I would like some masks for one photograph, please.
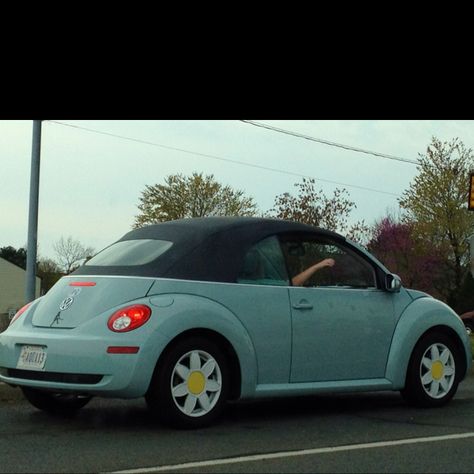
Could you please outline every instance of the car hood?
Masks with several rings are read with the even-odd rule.
[[[406,289],[407,292],[413,300],[424,297],[427,297],[432,298],[431,295],[428,294],[424,292],[417,290],[410,289]]]
[[[131,277],[107,277],[103,276],[85,277],[71,277],[67,276],[60,279],[38,303],[32,316],[32,325],[39,327],[48,327],[62,329],[72,329],[104,312],[117,306],[145,296],[154,283],[154,279]]]

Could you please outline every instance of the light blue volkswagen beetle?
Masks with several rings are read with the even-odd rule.
[[[399,279],[362,248],[338,234],[299,223],[265,218],[211,218],[175,220],[134,230],[98,254],[72,274],[62,279],[45,295],[18,311],[7,330],[0,335],[0,380],[22,389],[26,398],[39,409],[55,413],[69,413],[82,407],[94,396],[128,398],[145,397],[149,408],[162,420],[178,427],[201,427],[217,419],[228,400],[338,392],[387,390],[400,391],[409,402],[434,408],[450,401],[472,364],[470,343],[461,319],[448,306],[424,293],[403,288]]]

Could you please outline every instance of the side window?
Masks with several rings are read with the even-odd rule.
[[[245,256],[241,270],[237,279],[237,283],[246,283],[266,285],[270,285],[289,286],[289,280],[286,269],[283,254],[277,237],[271,236],[259,242],[252,247],[250,249]]]
[[[374,269],[370,263],[350,248],[326,239],[298,239],[286,239],[282,244],[290,275],[294,285],[313,286],[335,286],[355,288],[376,288],[376,278]],[[315,265],[328,260],[325,259],[331,259],[331,263],[324,265]]]

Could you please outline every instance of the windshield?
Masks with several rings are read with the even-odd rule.
[[[167,251],[173,244],[169,241],[150,239],[140,239],[138,240],[127,240],[117,242],[106,248],[85,263],[86,266],[135,266],[147,264],[154,260]]]

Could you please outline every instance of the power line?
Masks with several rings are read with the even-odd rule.
[[[332,184],[340,185],[363,190],[373,192],[399,197],[401,195],[385,191],[362,186],[319,178],[317,178],[307,175],[266,166],[254,164],[209,154],[202,153],[180,148],[161,144],[154,142],[139,139],[93,129],[52,120],[48,120],[47,122],[55,124],[111,137],[148,145],[185,153],[221,161],[259,169],[298,177],[311,179]]]
[[[374,155],[375,156],[408,163],[417,165],[420,163],[417,161],[408,159],[395,156],[367,150],[333,142],[306,135],[288,130],[272,126],[259,122],[248,120],[242,120],[240,121],[248,124],[293,136],[324,144],[331,146],[342,148],[348,150],[362,153]]]

